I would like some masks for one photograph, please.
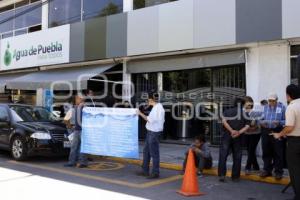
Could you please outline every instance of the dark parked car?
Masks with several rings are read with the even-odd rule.
[[[66,141],[67,135],[67,130],[64,124],[58,120],[55,116],[42,107],[38,107],[16,104],[0,104],[0,148],[11,152],[12,157],[16,160],[25,160],[28,156],[35,155],[66,155],[69,150],[69,145]]]

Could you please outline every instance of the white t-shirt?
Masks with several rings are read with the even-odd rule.
[[[165,111],[162,105],[163,104],[157,103],[152,109],[148,117],[147,118],[146,129],[153,132],[159,132],[163,131],[163,128],[165,120]]]
[[[300,99],[297,99],[292,101],[287,108],[286,113],[286,126],[294,126],[294,130],[289,134],[286,136],[291,136],[300,137]]]

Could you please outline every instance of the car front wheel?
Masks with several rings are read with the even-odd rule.
[[[25,141],[22,137],[18,136],[17,136],[13,138],[11,145],[11,152],[12,156],[15,160],[20,161],[25,160],[27,157],[27,149]]]

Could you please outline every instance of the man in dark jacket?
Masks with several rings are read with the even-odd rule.
[[[226,165],[227,158],[231,150],[233,154],[232,181],[238,181],[240,177],[241,168],[242,154],[242,142],[241,135],[245,133],[249,128],[250,123],[246,118],[245,114],[243,110],[243,106],[244,102],[243,99],[237,98],[234,103],[234,107],[225,111],[222,117],[223,130],[221,135],[222,139],[220,149],[218,173],[221,182],[224,182],[227,170]]]

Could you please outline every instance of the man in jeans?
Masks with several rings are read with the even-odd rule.
[[[222,135],[220,150],[219,159],[218,173],[220,182],[225,182],[225,178],[227,169],[226,166],[227,158],[229,154],[230,150],[232,150],[233,158],[232,177],[232,181],[236,182],[239,181],[241,169],[242,153],[242,144],[241,135],[245,133],[249,128],[250,122],[246,118],[245,114],[243,110],[244,100],[237,98],[234,103],[234,107],[225,111],[222,117],[223,128]]]
[[[83,168],[87,167],[87,159],[85,154],[81,153],[80,152],[81,138],[82,126],[81,128],[82,116],[82,112],[84,105],[84,100],[81,96],[77,95],[75,98],[75,103],[76,105],[74,109],[75,113],[75,125],[74,127],[73,138],[71,142],[71,147],[68,164],[64,165],[66,167],[75,167],[77,163],[78,160],[79,162],[79,168]]]
[[[138,114],[146,121],[147,121],[146,125],[147,133],[144,150],[143,151],[143,163],[142,167],[143,171],[140,173],[138,173],[138,175],[147,177],[150,179],[154,179],[159,178],[160,153],[159,152],[159,138],[162,133],[165,119],[165,111],[162,105],[163,104],[157,103],[158,98],[158,94],[157,94],[151,93],[153,94],[149,94],[148,103],[148,105],[153,107],[148,117],[138,110]],[[151,157],[153,162],[153,167],[151,175],[149,173],[150,167],[150,163]]]

